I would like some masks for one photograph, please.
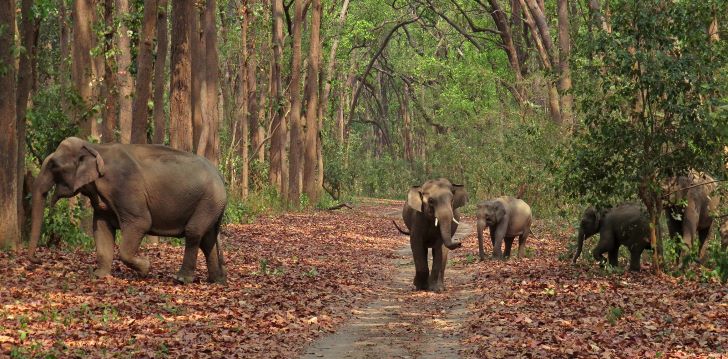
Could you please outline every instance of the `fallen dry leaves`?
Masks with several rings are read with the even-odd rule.
[[[226,226],[224,245],[229,284],[225,287],[198,282],[185,286],[175,285],[169,276],[178,269],[184,248],[165,244],[145,246],[144,253],[154,262],[151,275],[142,279],[115,260],[114,278],[91,280],[88,273],[95,260],[94,254],[44,249],[40,254],[45,263],[34,267],[24,258],[0,254],[0,356],[12,354],[107,357],[296,357],[314,339],[335,330],[348,319],[359,317],[374,299],[393,298],[401,309],[387,308],[379,326],[391,352],[420,357],[431,343],[454,343],[461,356],[482,358],[513,357],[561,358],[566,357],[725,357],[728,350],[728,287],[651,274],[648,269],[640,273],[609,274],[584,259],[575,266],[561,259],[571,234],[536,226],[537,238],[529,238],[530,255],[522,259],[477,261],[477,241],[472,234],[461,249],[451,252],[450,268],[446,274],[447,292],[440,294],[411,291],[401,279],[401,270],[412,270],[396,251],[409,243],[382,215],[401,208],[401,202],[378,202],[350,210],[293,214],[258,219],[255,224]],[[197,278],[206,278],[204,262],[200,254]],[[387,284],[399,274],[400,286]]]

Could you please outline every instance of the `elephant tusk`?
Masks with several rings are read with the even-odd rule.
[[[438,218],[435,218],[435,225],[437,228],[438,224]]]
[[[459,225],[460,223],[454,218],[453,217],[453,222]]]

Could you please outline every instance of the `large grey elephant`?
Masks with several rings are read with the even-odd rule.
[[[513,242],[514,237],[519,237],[519,242],[518,257],[523,257],[525,254],[525,249],[526,241],[530,233],[530,229],[532,222],[532,213],[529,205],[523,200],[508,196],[503,196],[491,200],[478,203],[477,208],[477,230],[480,261],[485,260],[485,255],[483,241],[483,232],[486,225],[490,231],[491,241],[493,245],[493,256],[497,258],[503,258],[503,253],[501,247],[505,240],[505,256],[509,258]]]
[[[199,248],[207,259],[208,281],[224,283],[226,279],[222,253],[217,239],[226,203],[226,194],[223,180],[214,165],[200,156],[159,145],[93,144],[72,136],[64,140],[53,153],[45,159],[33,189],[32,202],[32,221],[29,254],[31,260],[36,261],[35,254],[40,235],[44,203],[48,192],[55,187],[52,205],[60,198],[69,198],[79,193],[88,197],[93,208],[93,226],[97,257],[96,276],[102,277],[110,274],[114,248],[115,232],[120,229],[122,237],[119,249],[121,261],[145,276],[150,270],[150,261],[138,253],[141,241],[145,234],[186,238],[183,264],[174,279],[185,284],[193,281]]]
[[[574,264],[581,254],[584,241],[598,232],[601,238],[592,253],[594,258],[600,262],[604,262],[603,253],[608,253],[609,263],[613,266],[618,266],[619,247],[624,244],[629,250],[631,255],[630,262],[630,270],[639,271],[641,255],[644,250],[651,248],[649,237],[649,220],[646,212],[640,205],[628,203],[611,208],[599,210],[593,207],[586,208],[581,218],[577,239],[577,249],[573,259]]]
[[[464,186],[453,184],[445,178],[426,181],[422,186],[416,186],[411,188],[408,193],[408,197],[403,209],[402,216],[409,232],[400,229],[401,232],[410,236],[410,243],[416,270],[415,277],[413,283],[417,290],[423,290],[440,291],[444,290],[444,274],[449,250],[455,249],[461,246],[459,239],[465,236],[465,232],[456,234],[458,228],[460,215],[456,209],[466,204],[468,196]],[[433,265],[430,273],[428,269],[428,248],[432,248]]]
[[[699,261],[703,262],[707,249],[705,245],[714,222],[713,213],[718,207],[720,202],[720,196],[716,193],[717,185],[712,177],[704,173],[691,170],[688,174],[668,179],[663,187],[667,197],[665,210],[670,238],[675,238],[679,235],[688,249],[692,249],[697,239]],[[680,259],[684,265],[685,254],[680,250]]]

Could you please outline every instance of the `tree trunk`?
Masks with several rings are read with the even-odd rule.
[[[94,8],[94,2],[91,0],[75,0],[72,16],[73,24],[72,58],[72,77],[75,88],[77,92],[83,101],[85,107],[91,107],[92,94],[91,75],[92,64],[90,52],[95,44],[92,28],[92,20]],[[81,130],[80,137],[86,137],[95,132],[95,121],[85,113],[76,113],[75,116]]]
[[[304,191],[308,197],[310,205],[318,202],[320,191],[316,174],[318,166],[318,139],[319,135],[318,109],[319,75],[321,59],[321,42],[320,38],[321,16],[322,9],[321,0],[312,0],[312,11],[309,50],[308,69],[306,88],[307,107],[306,114],[304,166],[303,177]]]
[[[191,91],[190,26],[193,7],[192,2],[172,1],[172,23],[170,75],[170,146],[181,150],[191,152],[193,148],[192,143]]]
[[[59,27],[58,31],[59,37],[60,57],[59,74],[61,85],[66,86],[68,83],[68,73],[70,72],[68,68],[68,62],[70,54],[70,40],[68,22],[68,10],[66,6],[66,0],[58,0],[59,18]]]
[[[294,0],[295,8],[294,13],[291,67],[291,79],[289,87],[291,102],[291,110],[289,116],[290,120],[289,175],[287,198],[288,204],[297,208],[301,192],[301,187],[303,164],[303,125],[301,119],[302,100],[300,91],[301,81],[302,45],[302,37],[304,21],[303,13],[304,7],[304,0]]]
[[[116,0],[116,8],[115,6],[116,17],[120,22],[119,28],[117,32],[117,45],[118,49],[117,62],[117,79],[119,87],[119,121],[122,143],[131,143],[132,127],[132,93],[134,85],[134,81],[130,73],[131,59],[131,47],[129,34],[125,19],[128,15],[130,10],[128,0]]]
[[[158,144],[163,144],[165,137],[165,115],[164,108],[165,78],[165,69],[168,50],[167,5],[167,0],[159,0],[158,4],[157,23],[156,27],[157,35],[157,53],[154,65],[154,96],[153,100],[154,104],[153,112],[154,128],[153,143]]]
[[[104,56],[104,77],[101,86],[101,93],[100,97],[104,102],[104,106],[102,112],[103,126],[102,130],[101,141],[105,143],[113,142],[115,138],[118,110],[118,92],[116,86],[116,80],[115,71],[116,65],[114,56]],[[114,22],[114,0],[105,0],[104,5],[104,22],[108,29],[112,29]],[[109,54],[113,51],[114,45],[114,31],[106,31],[104,38],[104,43],[103,48],[104,54]]]
[[[18,150],[17,176],[18,176],[17,188],[18,194],[18,217],[20,230],[27,234],[25,223],[25,212],[23,208],[23,191],[25,155],[26,121],[26,111],[31,94],[36,71],[35,64],[36,45],[38,29],[38,20],[34,19],[32,13],[33,0],[22,0],[21,7],[21,12],[22,20],[20,28],[22,45],[25,51],[20,54],[19,68],[18,72],[17,81],[16,105]]]
[[[15,60],[11,49],[14,45],[15,31],[15,17],[16,9],[14,0],[0,1],[0,30],[0,50],[0,67],[5,70],[0,72],[0,98],[5,100],[0,101],[0,149],[0,164],[4,169],[0,174],[0,227],[0,248],[18,248],[21,233],[20,228],[18,205],[20,200],[19,195],[19,178],[17,173],[19,160],[18,151],[19,142],[17,130]]]
[[[270,131],[271,140],[269,160],[270,162],[270,181],[272,185],[276,187],[281,195],[285,197],[285,190],[287,179],[283,168],[286,161],[286,149],[287,127],[285,115],[285,104],[281,94],[283,89],[281,87],[281,65],[283,50],[283,0],[272,0],[272,45],[273,59],[271,64],[270,77],[270,84],[269,88],[270,92],[270,112],[272,116]]]
[[[505,13],[500,7],[497,0],[489,0],[491,7],[491,15],[499,32],[503,46],[503,50],[505,51],[509,61],[510,66],[516,81],[515,88],[518,95],[515,99],[519,104],[523,104],[525,99],[522,87],[522,71],[517,48],[513,39],[511,30]]]
[[[200,14],[195,1],[191,1],[190,9],[190,35],[191,73],[191,109],[193,129],[193,146],[195,150],[200,143],[200,136],[204,126],[203,113],[203,100],[202,95],[204,90],[202,85],[206,78],[204,46],[204,39],[200,37],[201,26],[205,26],[201,22]]]
[[[327,68],[324,74],[325,76],[324,89],[321,98],[321,103],[319,107],[319,117],[323,118],[323,113],[328,107],[329,95],[330,95],[336,62],[336,55],[339,43],[341,38],[341,34],[346,18],[350,1],[348,0],[344,0],[339,17],[335,35],[332,42],[328,58]]]
[[[240,193],[241,199],[247,199],[249,191],[249,123],[249,117],[254,117],[255,115],[250,112],[250,103],[251,96],[249,92],[250,82],[249,77],[255,77],[254,68],[251,74],[249,64],[251,56],[248,37],[248,33],[251,15],[249,9],[248,0],[243,0],[242,6],[241,43],[242,52],[241,63],[239,67],[240,74],[239,85],[240,89],[236,106],[238,110],[236,120],[239,124],[239,130],[240,138],[238,152],[241,158]],[[255,80],[251,81],[254,85]]]
[[[206,78],[204,89],[205,105],[205,114],[204,118],[207,123],[206,125],[209,129],[207,139],[207,148],[205,152],[205,157],[209,159],[213,164],[217,165],[219,158],[219,126],[220,118],[218,108],[218,64],[217,41],[216,14],[217,5],[215,0],[207,0],[204,12],[204,43],[205,47],[204,62],[204,71]]]
[[[557,4],[558,12],[558,16],[559,66],[560,78],[559,76],[558,90],[561,97],[561,105],[562,119],[565,124],[569,126],[573,125],[573,116],[572,112],[573,104],[573,97],[571,93],[572,81],[571,83],[570,67],[569,63],[570,59],[570,31],[568,0],[558,0]]]
[[[147,142],[147,134],[148,104],[150,95],[152,72],[152,56],[154,36],[158,12],[157,7],[157,0],[145,0],[142,24],[142,31],[138,48],[137,63],[137,74],[135,91],[132,112],[131,143],[143,144]]]

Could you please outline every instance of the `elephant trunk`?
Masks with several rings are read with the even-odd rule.
[[[448,209],[440,210],[436,211],[435,215],[436,219],[436,224],[439,228],[444,245],[449,249],[456,249],[463,245],[459,242],[453,240],[452,235],[454,231],[457,227],[454,228],[453,227],[453,222],[454,218],[452,209]],[[454,225],[457,226],[457,222]]]
[[[576,252],[573,258],[573,263],[576,263],[577,260],[580,256],[582,252],[583,247],[583,243],[586,238],[586,235],[584,231],[580,228],[578,232],[577,241],[577,247]]]
[[[48,192],[54,184],[51,173],[47,168],[47,162],[49,161],[50,155],[44,162],[40,172],[34,184],[32,195],[31,228],[28,256],[32,262],[40,262],[36,257],[35,259],[35,254],[40,237],[41,228],[43,219],[43,215],[46,196]]]

